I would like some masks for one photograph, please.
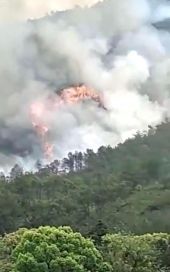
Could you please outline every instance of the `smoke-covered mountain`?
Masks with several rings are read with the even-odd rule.
[[[168,31],[164,31],[160,28],[152,26],[167,17],[167,8],[169,8],[169,1],[126,0],[126,1],[106,0],[90,8],[76,8],[69,11],[57,13],[39,20],[31,21],[24,23],[0,23],[1,40],[0,47],[0,93],[2,98],[0,108],[0,166],[5,169],[17,161],[27,168],[31,168],[37,158],[43,157],[42,144],[34,129],[35,124],[30,117],[30,108],[32,104],[37,105],[36,114],[41,115],[43,129],[48,130],[48,140],[54,147],[54,156],[61,157],[69,151],[91,148],[95,150],[103,144],[114,146],[132,136],[135,132],[147,129],[149,125],[155,125],[162,122],[165,118],[169,118],[169,105],[170,35]],[[92,101],[85,101],[88,103],[65,104],[59,108],[46,107],[46,100],[63,86],[70,87],[82,83],[95,89],[97,93],[102,95],[104,105],[108,111],[104,111]]]
[[[28,227],[36,227],[48,224],[52,226],[69,225],[78,230],[86,234],[90,231],[91,227],[100,219],[108,226],[110,231],[116,231],[123,230],[134,233],[141,233],[170,232],[170,140],[170,123],[164,123],[155,129],[150,128],[148,136],[137,134],[134,139],[130,139],[115,148],[101,146],[96,154],[93,150],[88,150],[84,153],[70,153],[63,159],[62,163],[63,173],[60,172],[60,163],[56,161],[44,168],[39,161],[37,167],[40,170],[34,174],[28,173],[23,176],[21,167],[16,165],[11,171],[12,182],[4,182],[5,178],[0,173],[0,186],[1,190],[0,207],[0,234],[11,232],[19,228]]]

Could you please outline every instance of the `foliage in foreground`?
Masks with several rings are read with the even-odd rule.
[[[61,227],[57,228],[53,227],[41,227],[37,229],[25,230],[20,230],[15,233],[7,235],[3,238],[0,239],[0,271],[3,272],[88,272],[154,272],[166,272],[170,271],[170,234],[148,234],[139,236],[119,234],[108,234],[103,237],[103,242],[99,245],[95,246],[93,242],[89,239],[84,238],[80,233],[75,233],[68,227]]]
[[[105,235],[103,242],[103,248],[102,250],[106,260],[111,264],[113,271],[124,272],[151,272],[170,271],[170,234],[147,234],[139,236],[129,235],[113,234],[115,235]]]
[[[48,272],[67,272],[65,271],[74,272],[91,272],[89,271],[98,272],[107,272],[111,271],[110,266],[106,263],[105,263],[101,254],[95,247],[92,241],[83,237],[80,233],[75,233],[68,227],[61,227],[57,228],[53,227],[41,227],[37,229],[33,229],[25,231],[16,247],[15,248],[12,253],[15,264],[15,271],[18,272]]]

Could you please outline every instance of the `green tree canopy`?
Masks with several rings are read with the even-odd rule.
[[[80,233],[75,233],[68,227],[61,227],[57,228],[53,227],[39,227],[41,228],[28,230],[23,234],[22,238],[16,247],[13,254],[15,260],[16,266],[16,272],[87,272],[107,272],[111,271],[109,265],[104,262],[102,257],[99,251],[95,247],[92,241],[83,237]]]

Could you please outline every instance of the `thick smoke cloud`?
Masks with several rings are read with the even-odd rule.
[[[35,21],[30,21],[26,23],[1,23],[0,28],[1,41],[0,46],[0,91],[1,97],[0,104],[0,167],[8,167],[18,160],[26,166],[32,166],[34,160],[42,156],[41,145],[32,127],[29,112],[31,103],[37,100],[42,101],[64,87],[69,87],[75,84],[83,83],[94,88],[104,96],[104,104],[107,110],[100,108],[93,102],[88,101],[75,105],[67,105],[57,110],[46,110],[44,118],[49,128],[49,141],[54,144],[56,158],[76,149],[97,148],[101,145],[115,145],[134,135],[138,131],[147,130],[148,125],[155,125],[163,121],[169,114],[170,95],[169,91],[170,77],[170,34],[152,26],[154,12],[157,7],[157,21],[162,18],[162,6],[155,1],[118,0],[107,0],[91,8],[77,8]],[[168,1],[162,1],[163,5],[168,5]]]
[[[158,0],[154,0],[152,4],[153,4],[153,15],[152,20],[156,22],[159,20],[164,20],[170,18],[170,6],[168,1],[166,0],[161,0],[163,1]]]
[[[28,18],[40,18],[46,14],[50,14],[52,10],[53,11],[60,10],[64,10],[72,8],[75,6],[90,6],[99,1],[95,0],[61,0],[63,1],[55,0],[35,0],[37,1],[31,0],[0,0],[0,20],[3,21],[17,21],[24,20]]]

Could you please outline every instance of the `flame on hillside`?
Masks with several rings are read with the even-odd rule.
[[[30,108],[30,112],[31,122],[34,129],[36,133],[40,140],[44,153],[45,157],[49,160],[53,159],[54,155],[54,145],[50,143],[49,139],[49,135],[50,129],[47,124],[45,120],[46,114],[47,109],[52,111],[56,111],[59,107],[62,107],[62,105],[72,104],[76,104],[82,101],[87,100],[91,100],[97,103],[99,107],[103,108],[105,111],[106,109],[104,106],[103,99],[99,93],[92,88],[88,87],[84,85],[79,85],[81,86],[72,87],[64,89],[61,91],[60,95],[56,94],[46,101],[36,101],[31,104]]]

